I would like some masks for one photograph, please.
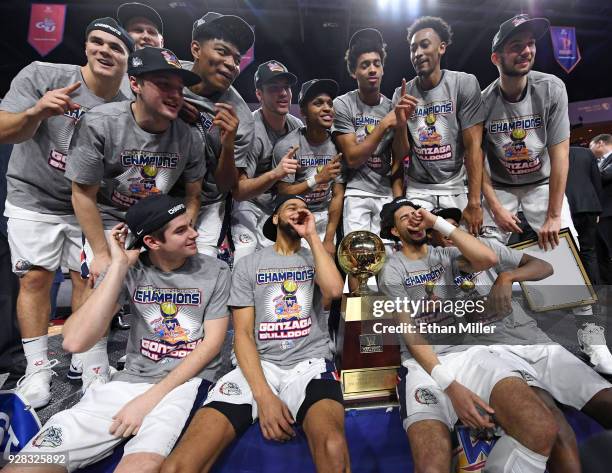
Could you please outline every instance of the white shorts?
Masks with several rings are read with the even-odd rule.
[[[454,427],[458,418],[448,397],[426,371],[416,361],[411,359],[403,363],[400,372],[400,381],[397,387],[403,426],[406,431],[411,425],[419,421],[428,420],[437,420],[444,423],[451,431]],[[457,381],[472,391],[488,404],[493,387],[503,379],[511,377],[522,377],[517,371],[523,366],[520,362],[512,358],[502,357],[499,353],[491,351],[488,347],[475,346],[463,351],[439,356],[440,362],[452,372]]]
[[[355,196],[349,195],[344,197],[343,220],[343,226],[344,236],[351,232],[361,230],[370,231],[378,236],[380,232],[380,213],[384,204],[392,201],[392,197],[383,197]],[[387,247],[392,247],[395,243],[390,240],[383,240]]]
[[[36,436],[22,449],[21,453],[33,454],[42,453],[66,453],[68,460],[67,470],[70,472],[96,462],[110,455],[115,447],[122,442],[123,438],[116,438],[108,432],[113,421],[112,417],[126,404],[149,389],[153,385],[148,383],[131,383],[119,381],[113,381],[88,389],[81,401],[71,408],[60,412],[51,417]],[[136,453],[154,453],[165,457],[170,453],[182,431],[196,399],[200,385],[204,389],[210,386],[210,382],[195,378],[170,391],[144,419],[138,433],[127,442],[124,449],[124,455]]]
[[[196,242],[199,253],[208,255],[216,258],[218,254],[218,244],[222,229],[225,212],[225,201],[221,201],[201,206],[195,227],[198,232],[198,236]]]
[[[545,222],[549,199],[549,184],[540,184],[538,185],[528,185],[520,187],[495,188],[496,195],[502,206],[512,214],[516,214],[520,206],[527,221],[534,231],[538,232]],[[497,238],[501,243],[506,244],[511,236],[511,232],[505,232],[498,228],[493,218],[491,210],[485,198],[483,206],[483,236]],[[569,227],[570,231],[578,245],[577,233],[574,227],[568,202],[564,194],[561,212],[561,228]]]
[[[71,218],[62,223],[53,223],[9,217],[7,226],[13,273],[19,276],[23,276],[33,267],[39,267],[52,272],[61,267],[66,267],[73,271],[80,271],[80,256],[82,245],[82,232],[80,226]]]
[[[288,407],[295,420],[306,395],[306,388],[313,379],[338,379],[335,367],[333,363],[322,358],[313,358],[301,362],[291,369],[283,369],[269,362],[261,361],[263,372],[267,382],[271,389]],[[238,405],[243,404],[250,404],[252,408],[252,419],[254,423],[258,416],[258,407],[246,378],[239,366],[217,381],[203,404],[204,407],[214,401]]]
[[[548,344],[546,345],[518,346],[501,345],[491,346],[491,350],[497,353],[503,358],[510,360],[518,356],[525,364],[521,373],[528,384],[547,390],[558,402],[581,410],[590,399],[603,389],[612,388],[612,385],[592,369],[559,344]]]
[[[234,247],[234,264],[241,258],[262,248],[273,245],[273,241],[267,239],[262,232],[264,223],[270,217],[261,208],[249,201],[235,202],[232,213],[232,235]]]
[[[462,193],[450,195],[446,195],[429,193],[425,194],[408,190],[406,193],[406,197],[412,202],[430,211],[437,208],[457,208],[463,211],[468,203],[468,193]]]

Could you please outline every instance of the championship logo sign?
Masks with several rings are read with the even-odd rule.
[[[579,62],[581,58],[580,52],[577,44],[575,27],[565,27],[551,26],[550,31],[555,59],[562,68],[569,74]]]
[[[66,9],[66,5],[60,4],[32,4],[28,35],[28,43],[43,57],[47,55],[61,43],[63,39]]]

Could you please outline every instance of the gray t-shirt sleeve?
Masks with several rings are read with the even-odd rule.
[[[344,134],[353,133],[356,131],[351,117],[351,111],[347,104],[342,100],[336,99],[334,102],[334,106],[335,116],[333,125],[332,132]]]
[[[476,77],[470,74],[464,74],[462,78],[458,93],[457,116],[461,131],[484,121],[485,115],[480,86]]]
[[[406,297],[406,292],[403,285],[403,279],[394,260],[389,260],[389,263],[385,264],[379,276],[378,281],[381,290],[386,297]]]
[[[248,164],[248,156],[251,145],[254,139],[254,121],[250,111],[246,105],[238,110],[237,114],[240,121],[234,146],[234,152],[235,166],[238,168],[246,168]]]
[[[20,113],[33,106],[44,95],[40,89],[39,84],[35,83],[36,78],[40,76],[38,72],[37,63],[33,62],[21,70],[11,82],[10,89],[1,101],[0,105],[0,109],[12,113]]]
[[[246,257],[239,260],[236,264],[233,271],[231,285],[231,294],[229,298],[228,305],[234,307],[255,307],[254,280],[254,269],[250,267],[248,263],[252,258]]]
[[[553,146],[569,138],[570,134],[570,124],[568,110],[568,98],[566,89],[564,84],[558,81],[552,83],[550,110],[546,126],[547,141],[545,146]]]
[[[228,266],[222,263],[219,273],[218,278],[209,303],[206,308],[204,316],[204,320],[210,320],[222,318],[229,316],[228,303],[231,286],[231,273]]]
[[[103,124],[104,120],[95,120],[95,112],[92,111],[84,115],[79,121],[75,130],[68,153],[65,177],[72,181],[80,184],[89,185],[99,184],[104,176],[105,132]]]
[[[189,136],[191,140],[191,144],[189,147],[189,153],[187,157],[187,163],[182,175],[185,182],[194,182],[203,178],[206,173],[206,169],[205,148],[202,135],[195,127],[189,127]]]
[[[263,151],[263,145],[260,137],[254,136],[254,139],[249,151],[244,161],[243,160],[244,168],[244,172],[248,178],[253,178],[255,174],[259,160]]]

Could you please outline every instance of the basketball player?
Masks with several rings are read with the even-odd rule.
[[[457,207],[462,209],[467,229],[473,234],[477,234],[482,222],[481,195],[482,169],[482,123],[484,118],[479,83],[474,75],[441,69],[441,61],[452,41],[451,27],[439,17],[420,17],[408,29],[408,40],[410,44],[410,58],[417,76],[407,83],[406,91],[418,100],[417,108],[408,118],[406,131],[400,130],[396,132],[409,135],[401,141],[409,144],[409,149],[403,149],[404,165],[403,181],[400,173],[394,178],[393,191],[395,196],[405,195],[413,202],[430,210],[439,207]],[[397,104],[404,90],[398,86],[393,97],[393,103]]]
[[[471,428],[492,428],[491,414],[508,435],[499,440],[490,455],[487,472],[543,472],[558,432],[558,427],[552,414],[516,371],[521,363],[503,358],[486,347],[470,345],[464,341],[461,332],[451,329],[460,323],[457,310],[447,311],[425,307],[415,312],[399,314],[413,320],[412,327],[418,327],[415,335],[401,335],[402,367],[398,392],[403,420],[410,444],[416,471],[449,472],[451,449],[449,432],[459,418]],[[393,237],[402,242],[402,250],[394,254],[385,264],[378,280],[386,296],[433,302],[441,296],[446,302],[453,293],[452,266],[461,255],[475,272],[485,270],[498,263],[496,253],[472,236],[401,196],[385,206],[381,216],[381,237]],[[432,227],[454,242],[456,248],[435,248],[428,245],[426,231]]]
[[[569,145],[570,127],[565,86],[558,77],[532,70],[536,52],[536,41],[548,31],[549,21],[543,18],[531,18],[523,13],[502,23],[493,40],[491,59],[501,75],[482,92],[485,114],[485,132],[484,142],[490,176],[486,172],[483,187],[486,211],[483,232],[485,237],[495,237],[505,244],[513,231],[520,233],[517,212],[520,206],[529,224],[538,234],[538,245],[545,250],[558,246],[560,228],[569,227],[577,242],[577,234],[572,222],[569,205],[564,195],[569,164]],[[603,327],[587,319],[579,324],[578,337],[581,347],[598,371],[612,375],[612,355],[606,346]],[[576,316],[592,315],[592,309],[589,305],[583,310],[573,309]]]
[[[318,234],[329,254],[335,256],[335,235],[342,213],[344,191],[343,178],[341,174],[341,156],[334,145],[330,132],[334,118],[333,99],[337,96],[338,84],[330,79],[314,79],[302,84],[298,100],[306,125],[289,133],[275,145],[273,155],[273,164],[277,166],[290,150],[297,150],[294,155],[298,163],[298,168],[295,174],[287,174],[278,184],[278,194],[292,195],[297,194],[303,196],[314,216]]]
[[[290,132],[303,126],[302,121],[290,113],[292,94],[292,87],[297,81],[297,77],[293,74],[281,63],[273,59],[260,65],[255,74],[255,86],[256,94],[261,107],[253,112],[254,126],[254,137],[248,157],[248,162],[246,168],[240,168],[240,176],[237,188],[231,192],[235,201],[232,213],[232,234],[235,251],[234,263],[244,256],[273,243],[262,234],[263,223],[273,212],[275,188],[277,182],[290,174],[295,174],[298,165],[293,156],[298,149],[291,149],[276,166],[272,165],[273,148],[278,141]]]
[[[258,418],[263,435],[268,440],[287,441],[295,436],[294,424],[301,424],[307,437],[317,472],[350,472],[348,451],[344,434],[344,411],[340,385],[335,376],[335,370],[329,345],[327,318],[321,316],[323,299],[337,299],[342,295],[343,282],[334,262],[325,249],[318,235],[313,214],[302,197],[293,195],[278,196],[273,214],[265,223],[263,233],[275,244],[239,259],[233,273],[230,302],[235,330],[235,351],[238,367],[220,379],[210,393],[202,408],[195,416],[184,436],[162,467],[162,472],[208,472],[224,449]],[[311,250],[300,248],[302,237],[308,242]]]
[[[87,111],[100,104],[127,99],[118,89],[125,73],[128,54],[133,48],[133,42],[124,30],[111,18],[101,18],[91,22],[86,29],[85,54],[88,62],[83,66],[34,62],[23,69],[14,79],[0,106],[0,142],[14,144],[7,174],[8,195],[5,213],[8,218],[8,232],[13,270],[20,278],[20,289],[17,304],[18,319],[27,361],[26,377],[19,382],[18,390],[34,408],[44,407],[50,400],[50,385],[53,363],[48,360],[47,331],[50,308],[50,291],[56,269],[63,267],[69,268],[72,284],[72,308],[77,309],[86,283],[79,277],[80,263],[81,231],[72,208],[70,183],[65,178],[66,158],[71,137],[77,123]]]
[[[60,465],[8,467],[11,472],[73,471],[94,463],[111,454],[114,447],[128,438],[122,459],[115,472],[156,472],[180,435],[199,390],[205,393],[217,377],[220,361],[219,352],[227,330],[228,314],[227,303],[231,279],[228,265],[204,255],[198,255],[195,242],[197,235],[186,214],[186,206],[179,200],[162,194],[142,199],[128,210],[126,219],[131,233],[138,236],[129,250],[124,249],[128,228],[122,223],[114,227],[110,239],[111,263],[104,277],[91,296],[68,320],[64,328],[64,348],[69,351],[82,351],[93,345],[105,332],[120,303],[129,300],[135,318],[128,341],[126,369],[118,373],[110,383],[91,387],[78,404],[51,417],[36,436],[21,450],[25,456],[44,455],[56,458],[63,452],[67,463]]]

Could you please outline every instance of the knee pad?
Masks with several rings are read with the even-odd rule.
[[[546,468],[547,457],[534,452],[524,446],[511,436],[505,435],[497,441],[487,459],[484,469],[484,473],[544,473]]]

